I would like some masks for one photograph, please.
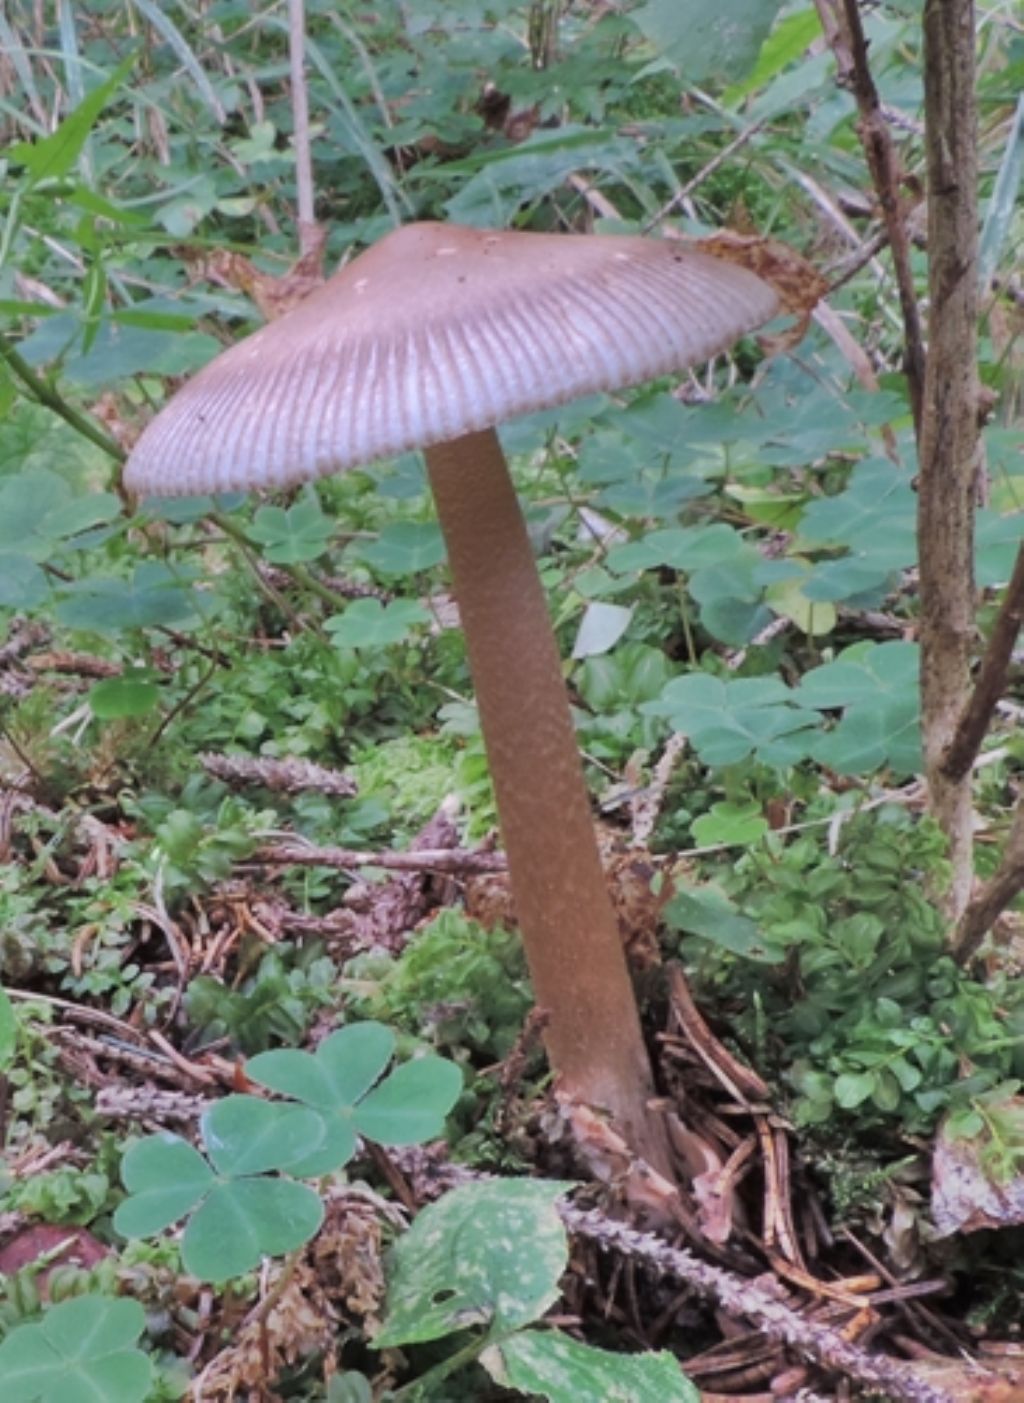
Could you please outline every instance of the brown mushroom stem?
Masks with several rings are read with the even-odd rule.
[[[632,1147],[664,1174],[668,1169],[661,1122],[645,1103],[653,1094],[651,1071],[615,914],[602,867],[560,661],[531,544],[496,433],[488,429],[424,450],[460,610],[509,868],[516,911],[537,1003],[550,1017],[545,1037],[549,1059],[565,1091],[608,1111]]]

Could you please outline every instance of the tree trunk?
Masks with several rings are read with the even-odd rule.
[[[928,196],[929,303],[928,340],[919,459],[918,522],[921,596],[922,720],[930,810],[949,838],[953,877],[948,899],[950,917],[959,918],[970,896],[973,873],[971,775],[951,780],[942,773],[942,762],[968,698],[976,606],[973,565],[973,531],[979,457],[977,355],[977,142],[975,100],[975,37],[973,0],[927,0],[924,15],[924,71]]]

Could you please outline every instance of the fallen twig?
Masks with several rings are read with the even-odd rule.
[[[268,844],[257,848],[252,860],[267,865],[321,866],[343,870],[374,867],[392,871],[411,872],[429,871],[445,875],[464,876],[507,871],[505,853],[490,851],[469,851],[462,849],[425,849],[402,852],[353,850],[336,847],[321,847],[295,842]]]

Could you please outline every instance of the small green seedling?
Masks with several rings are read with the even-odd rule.
[[[505,1180],[465,1185],[424,1209],[395,1246],[385,1323],[373,1342],[379,1349],[430,1341],[477,1326],[482,1328],[476,1345],[463,1348],[418,1380],[433,1383],[473,1357],[503,1386],[556,1403],[577,1403],[580,1398],[599,1398],[612,1403],[697,1403],[698,1394],[670,1354],[617,1355],[584,1345],[554,1330],[525,1330],[559,1299],[559,1280],[568,1263],[568,1244],[556,1203],[572,1185],[555,1181]]]
[[[40,1323],[26,1324],[13,1329],[0,1346],[0,1379],[4,1403],[135,1403],[140,1403],[150,1392],[153,1371],[149,1357],[136,1346],[146,1321],[142,1307],[135,1301],[83,1295],[49,1308]]]

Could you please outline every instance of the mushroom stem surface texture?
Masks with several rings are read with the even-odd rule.
[[[654,1091],[632,986],[599,852],[558,652],[529,537],[496,433],[490,429],[425,449],[427,464],[458,600],[511,879],[515,907],[537,1003],[550,1015],[545,1037],[551,1063],[567,1092],[608,1110],[632,1147],[665,1173],[666,1163],[661,1127],[645,1104]]]

